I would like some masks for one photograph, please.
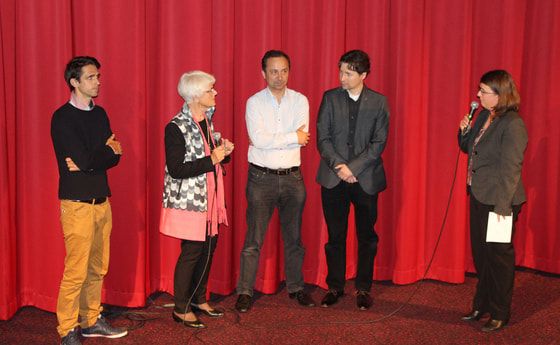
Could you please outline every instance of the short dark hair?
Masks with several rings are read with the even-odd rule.
[[[66,82],[70,88],[72,92],[74,89],[70,82],[71,79],[75,79],[79,81],[82,75],[82,67],[89,65],[93,65],[97,68],[100,68],[100,63],[94,57],[86,56],[78,56],[71,59],[66,66],[65,70],[64,75]]]
[[[338,65],[340,69],[342,63],[347,63],[350,70],[358,73],[359,74],[366,73],[366,77],[370,72],[370,60],[368,55],[364,51],[358,50],[351,50],[342,55],[340,59]]]
[[[493,70],[484,74],[481,78],[480,83],[486,84],[492,91],[498,95],[498,102],[493,110],[496,115],[500,116],[504,114],[508,111],[518,111],[520,104],[520,97],[515,83],[512,76],[506,70]]]
[[[291,68],[290,60],[289,56],[285,53],[281,51],[277,50],[268,50],[264,55],[261,62],[262,68],[263,71],[266,72],[267,65],[267,61],[269,58],[282,57],[286,58],[286,59],[288,63],[288,67]]]

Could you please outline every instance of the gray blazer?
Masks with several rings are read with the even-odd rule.
[[[512,205],[520,205],[526,201],[524,186],[521,177],[522,166],[528,139],[527,131],[523,120],[518,113],[511,111],[494,119],[480,139],[474,151],[473,146],[475,138],[478,134],[490,115],[489,110],[483,110],[478,116],[471,130],[464,135],[459,130],[458,137],[459,145],[462,151],[468,154],[468,160],[473,159],[472,164],[471,194],[480,202],[487,205],[495,205],[494,212],[501,215],[510,215],[512,211]]]
[[[329,90],[324,93],[317,120],[317,145],[321,158],[316,178],[317,182],[326,188],[333,188],[341,182],[336,173],[335,166],[341,164],[346,164],[358,181],[363,190],[370,195],[378,193],[386,188],[386,178],[381,156],[386,144],[388,133],[390,113],[386,97],[364,86],[360,98],[361,98],[353,143],[349,143],[349,108],[347,91],[340,87]],[[348,160],[349,144],[353,145],[354,158]]]

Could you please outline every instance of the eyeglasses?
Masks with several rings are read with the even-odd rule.
[[[487,91],[480,87],[478,89],[480,93],[485,95],[494,94],[494,95],[497,94],[491,91]]]
[[[210,88],[212,89],[206,91],[206,93],[208,93],[212,94],[216,93],[215,89],[214,88]]]

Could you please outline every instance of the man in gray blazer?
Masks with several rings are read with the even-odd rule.
[[[346,269],[346,242],[350,204],[354,204],[356,229],[358,241],[358,262],[355,283],[357,294],[357,305],[360,310],[367,310],[371,305],[370,291],[372,286],[374,261],[377,250],[378,237],[374,228],[377,217],[377,205],[378,193],[386,188],[386,179],[381,156],[386,144],[389,124],[389,109],[386,97],[366,87],[364,81],[370,71],[370,62],[367,54],[359,50],[353,50],[344,54],[339,61],[340,77],[341,86],[324,93],[317,120],[317,145],[321,158],[316,180],[321,186],[321,192],[323,211],[328,230],[328,241],[325,245],[328,273],[326,280],[328,291],[321,302],[321,306],[327,307],[337,302],[344,292]]]

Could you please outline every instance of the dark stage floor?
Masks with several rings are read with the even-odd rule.
[[[517,269],[512,315],[509,325],[500,331],[490,334],[479,332],[484,322],[462,322],[459,316],[469,311],[476,280],[475,275],[467,275],[465,283],[458,285],[432,281],[403,286],[399,286],[388,282],[375,282],[372,291],[374,306],[366,312],[357,310],[353,293],[353,281],[349,281],[346,287],[346,295],[334,306],[327,308],[316,307],[308,308],[299,306],[295,300],[289,299],[285,286],[281,285],[278,294],[266,295],[256,292],[252,309],[247,314],[237,314],[233,307],[237,298],[235,294],[227,296],[211,295],[211,304],[227,308],[225,317],[217,319],[199,316],[209,326],[200,332],[187,328],[174,322],[171,317],[172,308],[163,306],[172,302],[172,297],[165,293],[155,293],[148,299],[146,308],[125,308],[105,306],[106,317],[115,325],[130,328],[129,335],[120,339],[80,338],[84,345],[105,344],[121,345],[130,344],[368,344],[560,344],[560,276],[523,269]],[[0,344],[57,344],[60,340],[56,331],[56,315],[33,307],[23,307],[9,321],[0,321]],[[307,286],[318,304],[325,291],[314,286]],[[403,305],[415,290],[416,292],[407,305]]]

